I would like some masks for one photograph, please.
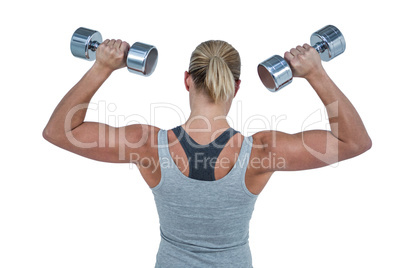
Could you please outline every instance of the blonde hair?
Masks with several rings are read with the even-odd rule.
[[[216,103],[219,101],[226,101],[235,94],[235,82],[239,79],[240,75],[241,63],[239,53],[231,45],[224,41],[215,40],[211,40],[202,43],[195,49],[191,56],[189,70],[196,87],[199,90],[205,90]]]

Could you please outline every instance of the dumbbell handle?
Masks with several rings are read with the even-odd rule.
[[[327,49],[328,49],[327,43],[322,41],[323,42],[320,42],[316,43],[313,47],[318,53],[322,53]]]
[[[95,41],[90,41],[88,45],[88,49],[89,49],[95,52],[99,46],[100,44],[99,42]]]

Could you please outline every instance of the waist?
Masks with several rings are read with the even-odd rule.
[[[188,244],[178,243],[174,241],[169,241],[162,237],[161,240],[157,257],[156,267],[166,268],[167,267],[182,267],[191,268],[198,267],[196,268],[204,267],[225,268],[229,267],[234,268],[252,268],[252,259],[248,241],[242,244],[239,244],[235,246],[223,248],[208,248],[200,246]]]
[[[231,251],[236,250],[245,246],[249,247],[248,246],[248,234],[240,239],[237,240],[221,238],[217,238],[216,236],[212,236],[195,238],[196,237],[185,239],[178,239],[174,237],[170,237],[164,234],[161,229],[161,240],[169,244],[187,251],[196,252],[201,252],[205,253],[216,252]]]

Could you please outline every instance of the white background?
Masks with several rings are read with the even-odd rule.
[[[345,53],[324,66],[329,74],[358,110],[373,141],[373,148],[361,156],[322,169],[274,174],[257,201],[250,228],[250,244],[255,268],[328,267],[402,267],[402,235],[400,155],[400,114],[401,18],[397,1],[175,1],[72,1],[3,1],[0,9],[1,97],[0,268],[53,267],[153,267],[159,243],[159,224],[152,193],[135,168],[128,165],[102,163],[77,156],[47,143],[40,135],[54,108],[68,90],[79,80],[92,64],[71,56],[69,44],[73,31],[82,26],[100,31],[104,38],[119,38],[131,43],[139,41],[155,45],[159,51],[159,62],[154,75],[146,78],[131,74],[123,69],[113,74],[91,100],[98,109],[89,111],[87,119],[121,126],[135,122],[148,123],[167,129],[182,123],[189,114],[188,96],[183,85],[183,74],[187,68],[191,52],[201,41],[220,39],[230,42],[242,56],[242,84],[229,115],[235,128],[247,136],[262,129],[273,129],[293,133],[308,129],[327,127],[323,106],[305,80],[295,79],[290,86],[274,94],[264,88],[256,72],[257,64],[274,54],[282,55],[286,50],[309,41],[311,33],[328,24],[336,25],[344,34],[347,44]],[[172,108],[161,108],[159,103],[168,103]]]

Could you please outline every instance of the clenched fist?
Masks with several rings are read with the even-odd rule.
[[[304,46],[297,46],[296,48],[292,48],[289,53],[287,51],[284,55],[285,60],[289,63],[291,69],[294,77],[299,77],[306,78],[324,70],[321,63],[321,59],[318,53],[314,48],[307,44],[302,45]]]
[[[107,39],[101,43],[97,49],[96,54],[96,60],[95,64],[103,68],[113,71],[127,66],[126,61],[128,53],[130,46],[128,43],[121,40],[116,40],[112,39],[112,40]]]

